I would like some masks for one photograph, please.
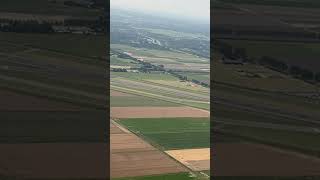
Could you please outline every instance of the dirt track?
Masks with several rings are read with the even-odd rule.
[[[155,118],[174,117],[209,117],[210,113],[207,111],[190,107],[111,107],[111,117],[118,118]]]
[[[320,159],[309,157],[296,153],[290,152],[286,152],[269,146],[253,144],[241,143],[218,143],[214,145],[213,149],[215,153],[213,157],[213,173],[217,176],[301,176],[320,175]]]
[[[102,143],[92,143],[88,144],[84,143],[41,143],[39,144],[0,144],[0,171],[1,175],[29,178],[37,178],[41,179],[50,178],[78,179],[91,177],[95,179],[107,177],[105,168],[106,168],[108,160],[106,154],[106,146]]]
[[[111,156],[111,178],[125,177],[142,176],[160,174],[174,173],[186,171],[186,169],[179,164],[163,153],[159,151],[135,135],[129,132],[125,132],[126,130],[120,128],[111,123],[110,128],[111,136],[110,134]]]

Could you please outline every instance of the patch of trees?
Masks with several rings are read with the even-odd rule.
[[[209,88],[210,86],[210,85],[204,82],[202,82],[198,80],[194,79],[190,79],[186,76],[180,74],[171,70],[168,70],[168,74],[169,73],[174,76],[178,78],[182,81],[190,81],[195,84],[205,87]]]
[[[319,72],[315,74],[315,80],[318,82],[320,82],[320,72]]]
[[[96,32],[105,32],[106,25],[106,21],[104,17],[102,16],[100,16],[96,19],[68,19],[64,20],[64,26],[75,26],[88,27],[92,29]]]
[[[261,58],[257,59],[257,61],[250,60],[252,61],[250,62],[257,62],[261,65],[266,67],[277,71],[282,73],[289,74],[294,77],[297,78],[307,81],[315,81],[320,82],[320,72],[316,73],[308,69],[297,66],[296,65],[290,66],[286,63],[282,61],[275,58],[266,56],[262,56]],[[214,45],[215,47],[214,48],[220,51],[225,57],[230,58],[241,58],[249,63],[246,52],[244,48],[234,48],[230,45],[224,42],[216,40]]]
[[[5,32],[9,32],[34,33],[50,33],[54,32],[52,27],[49,23],[43,22],[41,23],[37,21],[33,20],[28,20],[26,21],[13,21],[5,23],[3,23],[0,27],[0,31]]]
[[[143,62],[139,61],[142,66],[140,67],[139,71],[144,72],[158,71],[162,71],[164,72],[165,70],[163,65],[154,65],[150,63],[146,62]]]
[[[86,8],[90,8],[93,4],[92,2],[86,1],[82,1],[78,2],[70,0],[66,0],[68,1],[64,1],[64,5],[69,6],[82,7]]]
[[[288,65],[285,63],[281,61],[271,57],[264,56],[260,58],[259,63],[261,65],[266,66],[270,68],[274,69],[281,72],[286,72],[288,69]]]
[[[292,66],[290,69],[290,74],[295,77],[298,78],[300,78],[306,80],[313,80],[314,78],[314,73],[312,71],[296,66]]]
[[[259,64],[272,69],[283,73],[287,73],[293,76],[293,77],[301,79],[306,81],[310,81],[314,80],[318,81],[320,80],[317,80],[317,74],[318,74],[319,78],[318,76],[319,79],[320,77],[319,73],[316,74],[310,70],[294,65],[290,67],[284,62],[281,61],[271,57],[268,57],[264,56],[259,59]]]
[[[214,45],[226,58],[233,59],[241,59],[245,61],[247,58],[247,54],[245,48],[235,48],[228,44],[220,41],[216,41]]]
[[[112,68],[112,71],[115,72],[127,72],[127,69],[119,68]]]
[[[171,70],[168,70],[168,74],[169,73],[175,77],[179,78],[181,81],[187,81],[188,80],[187,76],[184,76],[178,73]]]

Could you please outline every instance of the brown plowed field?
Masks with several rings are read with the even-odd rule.
[[[198,171],[209,170],[210,168],[210,148],[202,148],[200,149],[191,149],[171,150],[165,152],[174,158],[178,161],[185,165],[194,171]]]
[[[292,152],[288,152],[281,150],[268,146],[255,144],[243,143],[216,143],[213,148],[215,153],[213,157],[213,174],[217,176],[307,176],[320,175],[320,159],[315,158]]]
[[[118,118],[155,118],[174,117],[209,117],[210,113],[207,111],[190,107],[111,107],[111,117]]]
[[[43,179],[47,178],[64,179],[78,179],[90,177],[94,179],[99,179],[106,178],[106,167],[108,160],[106,154],[107,150],[105,144],[101,143],[92,143],[88,144],[82,143],[41,143],[39,144],[0,144],[0,171],[1,175],[29,178],[36,178]]]
[[[75,106],[75,105],[68,103],[60,102],[53,100],[49,100],[49,99],[32,96],[17,93],[6,90],[0,89],[0,111],[55,111],[76,110],[83,109],[83,108]]]
[[[141,176],[161,174],[174,173],[186,171],[186,169],[166,155],[153,147],[149,144],[130,132],[128,132],[111,123],[110,128],[111,161],[111,178]]]
[[[110,95],[114,97],[123,97],[130,96],[134,96],[134,95],[121,92],[112,90],[111,91]]]

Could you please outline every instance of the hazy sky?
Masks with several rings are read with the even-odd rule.
[[[110,0],[111,7],[116,8],[128,9],[132,10],[141,11],[147,13],[155,13],[165,15],[173,15],[181,17],[189,18],[198,19],[209,21],[210,17],[210,0]]]

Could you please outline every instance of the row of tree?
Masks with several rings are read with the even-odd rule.
[[[33,20],[16,20],[4,19],[0,19],[0,31],[5,32],[19,32],[32,33],[30,32],[37,33],[50,33],[54,32],[53,26],[59,25],[62,26],[79,26],[88,27],[92,29],[93,31],[98,32],[105,32],[106,28],[106,21],[104,17],[101,16],[96,19],[87,20],[79,19],[67,19],[63,21],[65,22],[54,21],[50,22]]]
[[[205,87],[209,88],[210,86],[209,84],[195,79],[189,79],[187,76],[179,74],[178,72],[174,72],[173,70],[168,70],[168,74],[169,73],[174,76],[178,78],[183,81],[190,81],[194,83],[195,84]]]
[[[275,58],[266,56],[262,56],[262,57],[252,62],[256,62],[263,66],[267,67],[280,72],[284,73],[289,74],[294,77],[297,78],[308,81],[315,81],[320,82],[320,72],[316,73],[308,69],[300,67],[296,65],[291,66],[284,62]],[[244,48],[234,48],[230,45],[224,42],[218,41],[216,41],[214,45],[216,49],[218,49],[225,57],[230,58],[240,58],[245,61],[249,61],[246,51]]]
[[[220,41],[215,41],[214,46],[214,48],[218,49],[226,58],[235,59],[240,59],[240,58],[245,61],[247,60],[247,54],[245,48],[235,48],[228,44],[224,42]]]
[[[288,74],[296,78],[302,79],[308,81],[316,81],[320,82],[320,72],[316,73],[315,73],[312,71],[305,68],[300,67],[295,65],[290,66],[284,62],[282,61],[271,57],[263,56],[258,60],[259,64],[278,71],[281,72]]]
[[[143,61],[139,61],[139,60],[127,54],[123,53],[116,52],[117,56],[120,58],[124,58],[131,59],[139,63],[142,66],[137,70],[141,71],[139,72],[148,73],[152,71],[157,71],[166,72],[184,81],[190,81],[198,85],[200,85],[204,87],[208,87],[209,89],[210,85],[208,83],[202,82],[198,80],[194,79],[190,79],[186,76],[179,74],[179,73],[172,70],[166,70],[164,67],[164,65],[154,65],[148,62]],[[122,71],[119,69],[113,69],[113,71],[118,72],[125,72],[127,71]]]
[[[121,68],[112,68],[112,71],[115,72],[127,72],[127,69]]]
[[[257,29],[247,29],[243,30],[230,28],[219,27],[216,27],[213,29],[213,33],[217,35],[239,35],[252,36],[250,35],[259,36],[279,37],[288,38],[312,38],[310,39],[318,38],[318,36],[316,32],[297,31],[279,30],[277,31]]]
[[[33,20],[29,20],[27,21],[14,21],[6,23],[2,23],[0,27],[0,31],[3,32],[25,32],[30,33],[28,32],[37,33],[50,33],[54,32],[53,28],[52,27],[49,23],[40,23],[37,21]]]

